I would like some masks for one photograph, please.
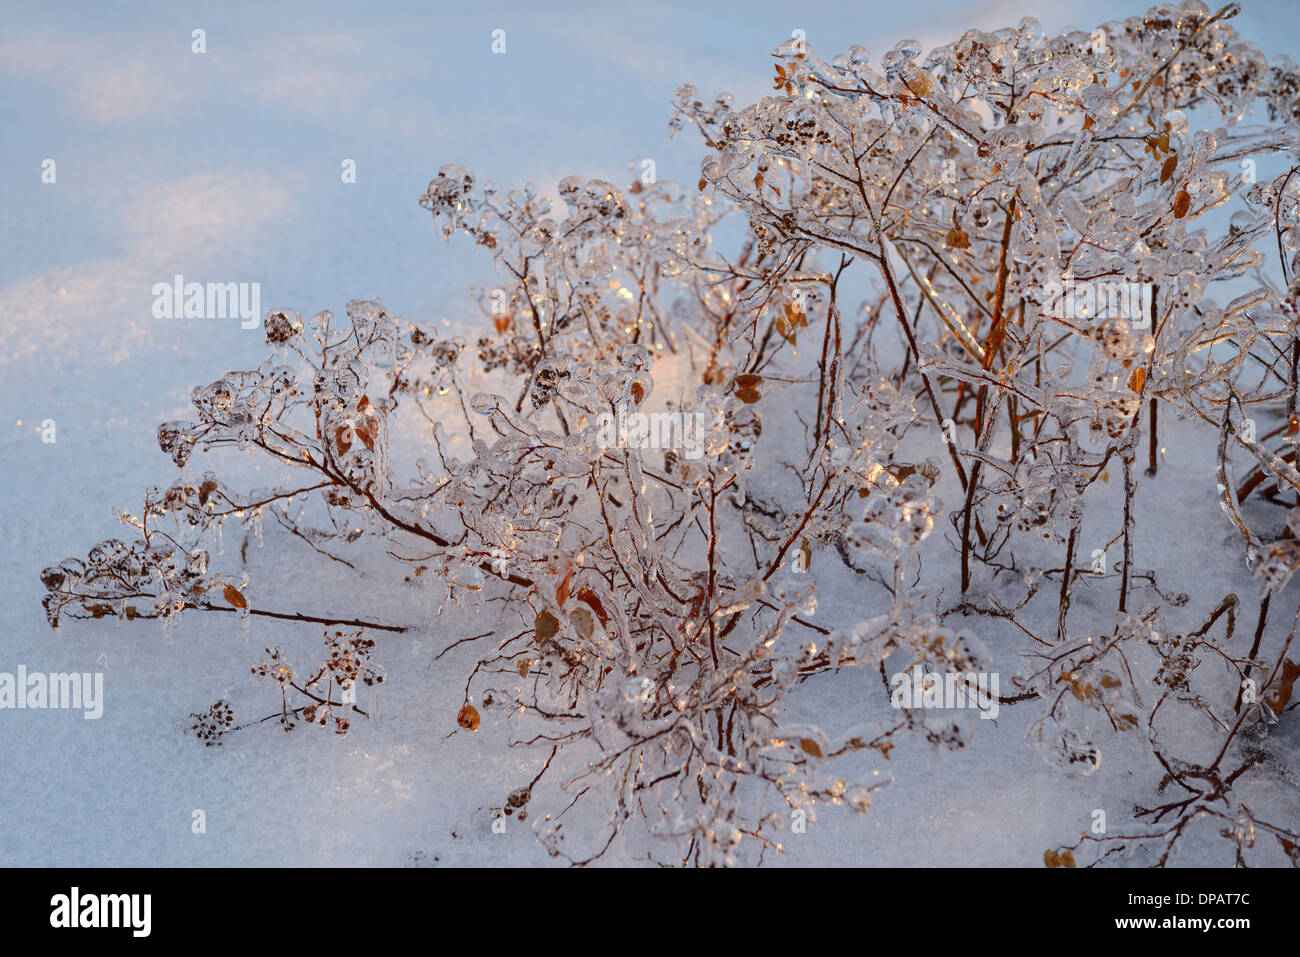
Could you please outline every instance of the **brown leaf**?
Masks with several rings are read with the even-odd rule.
[[[460,727],[473,731],[479,727],[480,721],[480,716],[477,710],[471,705],[467,703],[459,711],[457,717],[457,722]]]
[[[754,374],[740,374],[735,377],[735,382],[738,387],[743,388],[755,388],[762,380],[761,376]]]
[[[1282,672],[1264,699],[1269,708],[1276,714],[1281,712],[1291,700],[1295,683],[1300,676],[1300,666],[1288,659],[1284,659],[1282,663]]]
[[[963,249],[971,247],[968,234],[959,228],[955,227],[949,230],[945,238],[945,244],[950,247],[956,249]]]
[[[1075,860],[1071,852],[1067,850],[1059,853],[1054,850],[1050,849],[1044,852],[1044,862],[1046,867],[1051,868],[1063,867],[1067,868],[1071,868],[1075,867]]]
[[[218,483],[214,480],[209,479],[203,482],[200,486],[198,494],[199,502],[201,506],[206,504],[210,496],[218,487]]]
[[[521,678],[525,678],[529,671],[531,664],[530,659],[520,659],[517,665],[517,671]]]
[[[572,567],[570,568],[557,590],[557,602],[561,607],[565,604],[570,593],[570,583],[573,573]]]
[[[752,404],[756,402],[761,398],[761,394],[756,389],[738,389],[735,396],[747,404]]]
[[[645,392],[644,388],[640,382],[634,382],[631,384],[630,391],[635,402],[638,406],[645,397]]]
[[[590,590],[590,589],[584,588],[577,592],[576,599],[589,605],[596,613],[601,623],[602,627],[606,625],[608,621],[608,615],[598,597]]]
[[[248,607],[246,599],[239,590],[232,585],[228,584],[224,586],[223,593],[225,598],[229,604],[238,609],[243,609]]]
[[[1170,179],[1177,167],[1178,159],[1177,154],[1171,154],[1164,162],[1160,175],[1160,183],[1162,184]]]
[[[1278,836],[1278,839],[1287,855],[1292,860],[1293,864],[1300,864],[1300,848],[1296,844]]]
[[[820,748],[816,741],[806,738],[800,739],[800,748],[808,755],[819,758],[823,756]]]
[[[570,619],[579,635],[585,639],[590,639],[594,633],[595,617],[592,612],[582,607],[576,607],[569,612]]]
[[[535,623],[535,638],[539,643],[551,639],[557,632],[559,628],[559,620],[548,611],[543,610],[537,617]]]
[[[1132,372],[1127,383],[1127,387],[1132,391],[1136,393],[1141,393],[1144,387],[1146,379],[1146,373],[1144,367],[1137,367]]]
[[[1180,219],[1187,215],[1190,208],[1191,202],[1189,194],[1184,190],[1179,190],[1174,199],[1173,212],[1175,217]]]

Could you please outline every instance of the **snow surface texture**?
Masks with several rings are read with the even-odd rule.
[[[755,3],[738,19],[694,5],[575,6],[546,14],[530,4],[453,13],[406,6],[360,12],[349,4],[189,10],[161,3],[112,22],[105,11],[9,10],[0,42],[3,246],[0,262],[0,448],[6,475],[0,518],[0,671],[104,671],[107,702],[98,722],[71,712],[0,712],[0,864],[117,865],[548,863],[528,828],[513,822],[495,835],[488,812],[538,771],[505,747],[506,728],[489,709],[478,732],[452,734],[474,648],[433,656],[484,621],[420,611],[391,565],[362,578],[291,548],[247,548],[260,605],[415,624],[405,636],[374,635],[387,682],[357,699],[378,715],[341,738],[315,728],[284,735],[272,722],[206,749],[189,733],[190,713],[225,695],[246,719],[276,710],[275,690],[248,677],[265,644],[277,644],[305,663],[318,657],[318,627],[256,620],[245,634],[234,616],[191,615],[167,638],[153,623],[71,622],[52,633],[40,608],[39,568],[119,532],[108,507],[172,480],[176,469],[157,449],[156,424],[189,415],[189,389],[265,358],[262,334],[229,321],[154,320],[151,285],[180,273],[195,281],[260,281],[264,308],[341,311],[347,299],[381,295],[395,314],[477,330],[483,322],[463,291],[490,274],[466,242],[444,245],[415,201],[439,165],[457,161],[506,186],[535,181],[545,193],[570,172],[624,183],[632,156],[654,156],[660,178],[694,183],[702,151],[693,137],[667,140],[668,101],[680,81],[751,103],[770,88],[770,50],[797,28],[827,54],[859,41],[875,53],[910,35],[929,47],[970,27],[997,28],[1034,14],[1050,32],[1142,12],[1108,0],[1079,11],[1033,3],[817,8]],[[1023,733],[1034,712],[1004,707],[996,730],[981,725],[964,752],[937,752],[918,742],[874,763],[895,777],[864,817],[828,808],[770,864],[1029,865],[1088,825],[1098,807],[1118,826],[1158,783],[1138,741],[1111,740],[1102,769],[1087,779],[1067,778],[1029,751]],[[1182,441],[1171,422],[1157,495],[1147,493],[1138,565],[1161,568],[1162,586],[1207,602],[1257,591],[1213,494],[1214,447]],[[846,725],[889,717],[872,668],[822,676],[792,697],[789,721]],[[1300,50],[1300,34],[1287,4],[1250,3],[1234,26],[1272,54]],[[819,578],[819,615],[840,626],[872,615],[859,581],[841,567]],[[1296,773],[1280,761],[1257,800],[1295,812]],[[934,580],[957,581],[953,550],[935,534],[924,553]],[[1224,847],[1201,841],[1176,863],[1225,863]],[[1296,754],[1295,722],[1274,729],[1277,755]],[[1289,622],[1297,604],[1294,587],[1274,602],[1273,622]],[[506,29],[509,53],[493,57],[490,32]],[[206,30],[207,53],[190,53],[192,29]],[[355,159],[357,183],[340,183],[340,162]],[[57,161],[57,183],[40,182],[43,159]],[[41,442],[43,420],[56,421],[57,442]],[[206,832],[191,831],[194,810],[206,812]]]

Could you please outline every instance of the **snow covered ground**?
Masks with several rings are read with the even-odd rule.
[[[271,643],[306,661],[321,645],[315,626],[255,621],[246,635],[232,616],[192,615],[167,639],[153,623],[71,622],[51,632],[40,605],[39,569],[118,533],[110,505],[138,505],[143,488],[169,482],[176,469],[156,447],[157,423],[187,416],[190,388],[263,359],[263,335],[232,320],[155,320],[152,286],[182,273],[189,281],[260,282],[263,305],[311,313],[375,295],[409,319],[480,322],[464,290],[488,279],[488,261],[465,244],[444,245],[416,200],[440,165],[457,161],[506,186],[533,180],[546,191],[571,172],[625,182],[634,157],[654,158],[659,178],[695,181],[701,151],[693,137],[667,138],[672,91],[683,81],[748,102],[768,92],[771,49],[800,28],[819,52],[861,43],[876,54],[909,35],[929,46],[972,27],[997,28],[1034,14],[1049,31],[1140,13],[1142,5],[1103,0],[1085,5],[1031,2],[797,5],[763,1],[745,5],[693,3],[445,4],[141,4],[128,11],[21,6],[5,10],[0,46],[0,358],[0,671],[104,672],[104,717],[90,722],[74,711],[0,711],[0,865],[467,864],[549,862],[525,825],[492,834],[488,810],[536,773],[505,748],[505,727],[488,711],[479,733],[450,735],[473,648],[432,656],[489,620],[431,616],[386,569],[359,585],[326,561],[249,546],[249,565],[265,607],[374,617],[414,626],[407,635],[381,637],[376,658],[388,671],[375,720],[356,723],[346,739],[309,727],[287,735],[269,723],[206,749],[189,733],[189,716],[225,694],[247,719],[276,710],[275,692],[247,674]],[[1118,745],[1091,779],[1066,779],[1025,746],[1026,712],[1005,708],[996,730],[979,721],[973,746],[959,755],[898,748],[883,768],[897,777],[866,817],[825,810],[778,864],[1039,865],[1044,851],[1086,828],[1096,807],[1123,823],[1158,782]],[[1167,521],[1137,563],[1167,570],[1166,586],[1214,603],[1229,589],[1250,597],[1255,587],[1239,561],[1213,497],[1212,449],[1179,443],[1172,430],[1168,464],[1144,505]],[[875,673],[862,669],[822,678],[799,690],[794,719],[845,725],[886,716]],[[1300,28],[1291,5],[1252,0],[1235,25],[1270,54],[1300,51]],[[870,593],[828,576],[818,613],[839,626],[871,615]],[[1295,589],[1274,604],[1274,621],[1291,620]],[[1296,789],[1296,772],[1280,767],[1271,787]],[[506,30],[506,55],[492,54],[492,30]],[[935,535],[927,547],[937,563],[951,550]],[[341,163],[355,160],[356,183],[341,183]],[[193,30],[205,30],[206,53],[191,52]],[[44,160],[55,161],[56,182],[41,182]],[[45,420],[54,420],[57,442],[41,441]],[[193,811],[202,809],[207,831],[193,833]],[[1296,754],[1294,725],[1283,748]]]

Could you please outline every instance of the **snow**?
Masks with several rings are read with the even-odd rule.
[[[480,322],[465,287],[490,280],[486,259],[463,244],[443,244],[416,199],[440,165],[455,161],[510,187],[533,180],[545,191],[573,171],[622,183],[635,156],[655,157],[659,176],[694,183],[700,151],[693,137],[667,138],[669,99],[681,81],[750,101],[767,92],[771,49],[797,28],[826,53],[860,41],[875,53],[910,35],[929,46],[973,26],[1000,27],[1032,13],[1053,31],[1069,22],[1066,5],[1005,1],[981,5],[747,5],[742,17],[685,3],[638,5],[573,4],[555,13],[524,3],[432,12],[428,5],[298,4],[210,9],[161,2],[122,12],[11,9],[1,44],[0,162],[0,459],[5,463],[0,532],[0,671],[104,671],[107,701],[100,721],[72,712],[0,712],[0,865],[541,864],[549,861],[528,825],[561,805],[558,793],[537,794],[528,821],[494,835],[489,811],[535,775],[545,754],[510,751],[505,714],[485,707],[478,732],[458,731],[455,721],[475,646],[432,658],[458,638],[502,626],[490,608],[441,615],[389,565],[358,579],[268,530],[265,549],[249,544],[249,569],[261,607],[375,618],[412,626],[406,635],[378,635],[383,690],[361,689],[357,704],[379,712],[340,738],[319,727],[284,733],[271,721],[205,749],[189,731],[189,714],[228,696],[242,722],[277,710],[275,688],[248,675],[270,644],[306,667],[323,657],[319,627],[256,619],[246,635],[235,616],[192,614],[168,637],[154,623],[70,622],[51,632],[40,606],[39,568],[117,533],[110,505],[138,506],[143,488],[170,482],[176,469],[156,447],[156,424],[188,415],[189,388],[264,359],[262,336],[229,320],[153,320],[151,286],[178,273],[197,281],[260,281],[264,308],[341,311],[346,299],[381,295],[394,313],[425,321]],[[1070,839],[1103,807],[1115,830],[1159,783],[1133,744],[1108,738],[1101,771],[1082,782],[1046,765],[1024,743],[1030,709],[1004,706],[998,722],[976,721],[974,743],[962,753],[936,752],[917,740],[860,764],[896,778],[864,817],[829,808],[771,864],[1039,865],[1044,849]],[[1189,592],[1198,616],[1231,590],[1244,597],[1235,643],[1248,645],[1256,591],[1214,498],[1213,448],[1182,441],[1171,422],[1162,472],[1137,493],[1159,531],[1141,540],[1136,564],[1160,569],[1162,588]],[[793,697],[787,719],[836,729],[889,717],[876,672],[861,668],[809,681]],[[817,618],[841,627],[871,616],[883,593],[825,562]],[[1288,5],[1249,2],[1236,28],[1273,54],[1300,39]],[[1296,809],[1296,771],[1283,767],[1245,796]],[[954,562],[945,520],[925,547],[927,563]],[[992,624],[973,619],[1005,674],[1016,668]],[[1133,4],[1090,3],[1086,25],[1139,12]],[[1223,848],[1201,841],[1177,863],[1226,863]],[[1294,588],[1273,604],[1275,624],[1295,614]],[[1296,754],[1295,723],[1276,729],[1280,752]],[[490,31],[507,30],[508,54],[490,54]],[[193,28],[206,29],[207,54],[189,52]],[[357,184],[340,183],[340,162],[356,159]],[[56,159],[57,183],[40,183],[40,162]],[[57,442],[41,442],[43,420],[56,421]],[[191,832],[194,810],[206,812],[206,833]],[[938,492],[951,508],[960,500],[951,485]],[[1081,594],[1071,616],[1095,613]]]

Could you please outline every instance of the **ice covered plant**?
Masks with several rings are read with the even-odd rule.
[[[792,822],[828,802],[867,812],[895,746],[965,747],[973,727],[954,713],[890,704],[888,672],[965,673],[1020,668],[996,704],[1038,708],[1028,738],[1054,764],[1088,775],[1101,764],[1099,734],[1143,736],[1161,795],[1128,826],[1049,850],[1047,864],[1092,863],[1119,855],[1158,864],[1216,820],[1240,863],[1298,855],[1292,805],[1261,812],[1242,791],[1267,761],[1265,730],[1291,702],[1291,635],[1269,628],[1268,605],[1300,564],[1300,513],[1268,510],[1296,505],[1300,178],[1285,158],[1299,144],[1300,72],[1235,37],[1232,15],[1190,3],[1050,38],[1032,18],[993,34],[974,31],[928,54],[907,40],[875,60],[859,47],[824,61],[800,38],[776,50],[772,95],[746,107],[679,89],[673,127],[697,127],[709,152],[696,190],[640,178],[628,188],[573,176],[559,183],[559,208],[530,188],[503,193],[462,167],[443,167],[420,201],[447,237],[461,233],[491,253],[496,279],[478,297],[484,329],[469,342],[390,315],[380,300],[348,302],[345,319],[273,310],[264,322],[272,358],[193,391],[196,418],[158,429],[181,477],[120,518],[133,532],[42,572],[50,624],[76,617],[160,618],[218,611],[326,624],[331,659],[300,679],[275,648],[252,670],[281,688],[279,721],[348,724],[341,689],[380,676],[359,633],[420,628],[417,611],[386,622],[262,608],[244,569],[211,570],[211,544],[232,519],[260,535],[269,516],[278,547],[307,547],[355,570],[393,562],[438,601],[492,616],[493,630],[449,642],[482,644],[453,722],[471,732],[492,714],[543,770],[503,800],[522,819],[538,788],[562,788],[562,811],[531,817],[550,852],[577,864],[618,852],[688,865],[762,860]],[[1161,427],[1216,451],[1208,486],[1261,584],[1260,596],[1174,594],[1133,558],[1144,511],[1160,493]],[[878,722],[837,715],[827,727],[789,721],[790,703],[818,675],[857,664],[880,672]],[[249,491],[189,460],[239,450],[279,484]],[[209,744],[236,726],[224,700],[194,725]],[[840,582],[856,599],[818,608],[817,590]],[[1246,611],[1254,619],[1252,644],[1230,643]]]

